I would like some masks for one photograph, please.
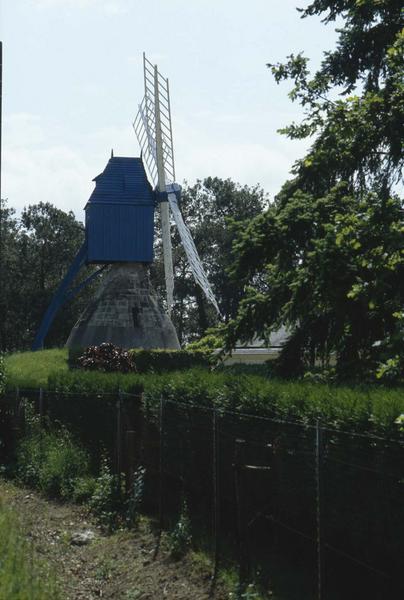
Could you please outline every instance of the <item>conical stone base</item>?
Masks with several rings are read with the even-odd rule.
[[[134,348],[153,349],[179,349],[180,347],[175,329],[171,321],[165,312],[159,306],[156,295],[150,283],[148,266],[141,263],[120,263],[111,266],[109,272],[104,276],[93,302],[85,310],[72,330],[66,344],[67,348],[82,348],[94,345],[99,345],[104,342],[109,342],[126,349]]]

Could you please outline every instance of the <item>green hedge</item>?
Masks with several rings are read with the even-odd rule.
[[[203,367],[208,368],[214,364],[215,358],[211,350],[204,348],[203,349],[167,350],[153,350],[133,349],[128,352],[133,359],[137,373],[158,372],[188,369],[194,367]],[[69,363],[71,367],[77,367],[79,358],[83,355],[84,349],[71,349],[69,352]]]
[[[203,350],[139,350],[135,349],[130,351],[130,354],[134,360],[136,369],[138,373],[155,372],[159,372],[189,369],[195,367],[210,367],[213,361],[211,352]]]
[[[151,406],[158,404],[162,394],[167,398],[185,403],[212,406],[219,408],[265,416],[272,416],[309,423],[315,422],[318,418],[332,426],[349,428],[353,430],[401,436],[400,428],[396,421],[399,416],[404,413],[404,392],[400,389],[388,389],[380,387],[372,387],[365,389],[304,382],[288,382],[251,375],[235,375],[233,371],[224,370],[209,372],[202,368],[195,368],[185,371],[178,371],[155,374],[111,374],[81,371],[59,372],[50,376],[48,385],[50,390],[92,395],[117,394],[120,389],[125,392],[134,393],[144,392],[144,397]]]
[[[162,394],[172,399],[191,403],[212,405],[261,415],[275,415],[283,418],[311,422],[318,418],[330,424],[360,431],[370,431],[400,436],[400,425],[395,422],[404,412],[404,388],[386,388],[375,385],[366,388],[331,385],[314,382],[295,382],[279,380],[260,374],[255,374],[253,369],[230,367],[211,370],[202,367],[173,371],[160,371],[156,367],[154,372],[125,374],[92,372],[78,369],[67,370],[67,350],[55,350],[32,353],[23,353],[6,356],[7,388],[11,390],[17,386],[35,388],[42,387],[63,392],[92,395],[117,394],[119,389],[125,392],[138,393],[144,390],[146,398],[151,405],[158,402]],[[167,352],[148,352],[148,358],[154,354],[157,362],[167,360]],[[141,361],[142,351],[138,351]]]

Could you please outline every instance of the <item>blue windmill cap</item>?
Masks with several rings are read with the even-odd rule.
[[[115,203],[119,204],[123,203],[149,205],[154,205],[155,201],[153,190],[147,178],[143,162],[141,158],[131,157],[116,157],[112,156],[109,160],[103,172],[94,178],[96,186],[87,203]]]

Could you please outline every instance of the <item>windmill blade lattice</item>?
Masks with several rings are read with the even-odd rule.
[[[168,195],[169,204],[185,251],[192,272],[195,280],[203,290],[207,298],[213,305],[220,316],[220,311],[215,297],[212,290],[199,256],[189,229],[186,225],[182,217],[177,198],[175,194],[169,192]]]
[[[196,283],[201,287],[208,301],[212,303],[220,316],[220,311],[216,300],[189,230],[184,221],[179,207],[176,193],[181,189],[175,182],[175,172],[169,89],[168,78],[167,80],[143,54],[145,95],[140,105],[133,125],[151,181],[158,187],[159,191],[168,193],[168,202]],[[171,242],[169,235],[169,217],[167,203],[161,203],[163,248],[168,310],[169,314],[173,300],[173,276]]]
[[[163,158],[166,183],[171,183],[175,181],[175,173],[173,143],[169,88],[169,81],[163,77],[152,63],[143,54],[145,93],[133,125],[149,175],[154,185],[158,184],[156,134],[156,98],[158,94],[159,121],[160,125]]]

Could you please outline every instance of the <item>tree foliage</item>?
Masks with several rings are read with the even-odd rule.
[[[237,316],[227,328],[227,344],[232,347],[238,338],[249,339],[255,333],[265,336],[282,324],[288,325],[292,336],[286,350],[295,347],[288,368],[298,370],[317,361],[328,364],[331,356],[336,354],[338,371],[344,376],[357,375],[370,368],[384,375],[386,361],[400,362],[404,297],[404,229],[402,203],[399,194],[403,166],[404,114],[404,19],[401,0],[362,0],[352,1],[314,0],[302,13],[302,18],[320,14],[327,24],[341,18],[343,22],[335,51],[325,52],[320,69],[312,75],[307,58],[300,54],[288,57],[286,63],[269,65],[277,82],[290,79],[294,85],[289,96],[304,107],[304,117],[301,123],[294,123],[280,131],[293,139],[312,138],[312,144],[306,155],[293,166],[293,178],[286,183],[266,213],[253,220],[245,230],[241,230],[234,247],[233,277],[244,282],[246,293]]]
[[[66,213],[47,202],[26,207],[17,220],[14,210],[4,205],[1,210],[0,269],[1,280],[0,291],[0,349],[5,350],[26,349],[30,347],[39,325],[56,289],[73,260],[84,238],[84,229],[82,224],[76,220],[72,212]],[[49,333],[47,340],[48,345],[63,345],[80,311],[88,300],[89,289],[75,300],[66,304],[63,309],[63,314],[59,314]]]

